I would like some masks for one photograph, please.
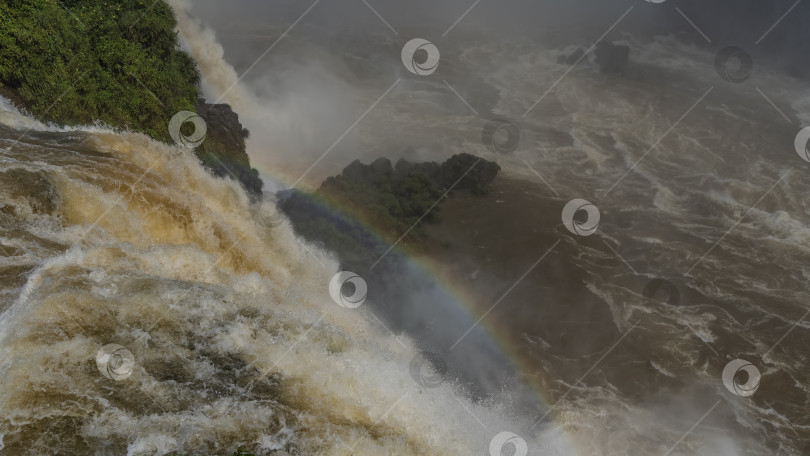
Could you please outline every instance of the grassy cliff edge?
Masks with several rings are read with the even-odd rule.
[[[179,47],[175,14],[164,0],[0,0],[0,93],[41,120],[61,125],[86,125],[98,122],[116,128],[142,132],[157,140],[169,142],[168,122],[178,111],[195,111],[200,109],[199,92],[200,73],[193,59]],[[216,123],[209,126],[209,139],[196,150],[201,161],[218,176],[232,175],[254,195],[262,193],[257,171],[251,169],[244,150],[246,130],[238,129],[243,138],[226,144],[220,140],[230,132],[218,132]]]

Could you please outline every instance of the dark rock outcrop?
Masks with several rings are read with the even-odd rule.
[[[409,173],[420,174],[426,176],[430,181],[438,183],[440,179],[441,165],[435,162],[425,162],[413,163],[401,158],[395,165],[395,172],[399,175],[405,175]]]
[[[357,160],[348,165],[340,175],[328,177],[314,194],[291,190],[279,193],[279,207],[288,217],[298,234],[339,254],[340,258],[350,264],[368,264],[388,250],[391,243],[402,241],[401,246],[420,241],[424,235],[420,227],[424,223],[439,223],[438,212],[445,195],[455,191],[469,191],[477,195],[485,194],[501,169],[497,164],[468,154],[458,154],[441,164],[435,162],[413,163],[401,159],[393,167],[390,160],[381,157],[370,164],[364,164]],[[381,237],[375,236],[367,227],[372,227]]]
[[[629,64],[630,50],[629,46],[605,41],[597,43],[595,50],[596,63],[599,65],[601,72],[609,74],[626,74]]]
[[[367,166],[358,160],[355,160],[343,169],[341,175],[345,178],[357,182],[377,182],[384,179],[390,179],[394,169],[389,159],[385,158],[379,158]]]
[[[399,159],[394,167],[388,158],[379,158],[367,166],[357,159],[344,168],[340,177],[356,183],[378,184],[395,179],[400,179],[408,175],[417,175],[424,178],[439,190],[444,191],[451,188],[459,190],[469,190],[476,194],[485,194],[500,171],[500,167],[496,163],[481,159],[470,154],[462,153],[453,156],[443,163],[429,162],[412,163],[404,159]]]
[[[461,190],[469,190],[478,195],[486,194],[489,190],[489,187],[501,170],[500,166],[493,162],[481,159],[472,155],[464,153],[453,156],[442,164],[440,170],[440,185],[446,188],[453,188]]]
[[[612,75],[619,75],[629,79],[638,81],[644,79],[644,75],[640,68],[630,60],[630,46],[622,42],[599,41],[594,48],[593,52],[586,52],[583,47],[579,47],[570,54],[563,54],[559,55],[557,61],[559,64],[572,65],[583,62],[597,65],[602,73]]]
[[[252,168],[246,150],[245,142],[249,133],[241,124],[236,113],[226,104],[207,104],[204,99],[199,99],[195,109],[197,113],[205,120],[207,128],[207,135],[203,144],[196,149],[196,153],[204,165],[217,176],[229,176],[235,179],[253,196],[261,196],[263,183],[259,177],[257,170]]]
[[[565,54],[558,56],[557,63],[567,65],[573,65],[579,62],[585,55],[585,50],[583,47],[579,47],[572,53],[567,55]]]
[[[486,194],[489,186],[500,171],[500,167],[496,163],[481,159],[470,154],[462,153],[453,156],[443,163],[430,162],[412,163],[401,158],[394,167],[388,158],[380,158],[367,165],[356,160],[342,170],[341,177],[359,183],[378,184],[392,179],[397,180],[409,175],[419,176],[423,178],[437,189],[443,191],[450,189],[469,190],[476,194]]]
[[[372,171],[376,174],[386,174],[394,172],[390,159],[384,158],[379,158],[373,162],[369,165]]]

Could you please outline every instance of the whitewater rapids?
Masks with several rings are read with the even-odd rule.
[[[478,454],[485,450],[492,435],[509,425],[496,412],[460,397],[450,381],[436,388],[421,387],[409,373],[409,363],[417,353],[409,341],[389,336],[363,310],[340,307],[329,297],[328,283],[337,270],[336,260],[299,243],[287,223],[276,224],[273,205],[252,203],[236,182],[210,177],[189,150],[159,143],[140,134],[111,132],[102,128],[68,131],[47,127],[16,112],[4,100],[0,133],[0,378],[0,454],[230,454],[240,446],[260,454],[354,454],[359,455]],[[99,349],[108,344],[119,344],[131,352],[135,363],[129,377],[117,381],[102,375],[95,360]]]

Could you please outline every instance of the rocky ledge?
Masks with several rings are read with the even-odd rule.
[[[253,197],[261,196],[263,183],[259,177],[258,171],[251,167],[245,143],[249,133],[239,121],[238,115],[226,104],[211,104],[200,98],[195,107],[197,114],[205,120],[207,128],[207,135],[203,144],[196,148],[196,154],[204,165],[214,174],[221,177],[231,177],[237,180]]]

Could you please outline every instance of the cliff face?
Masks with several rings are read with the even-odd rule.
[[[258,171],[252,168],[246,150],[245,142],[249,133],[241,124],[237,115],[228,104],[207,104],[204,99],[199,99],[195,107],[196,112],[205,120],[207,128],[207,135],[203,144],[196,149],[197,155],[205,166],[217,176],[229,176],[239,181],[252,196],[257,196],[261,195],[263,183],[258,176]]]

